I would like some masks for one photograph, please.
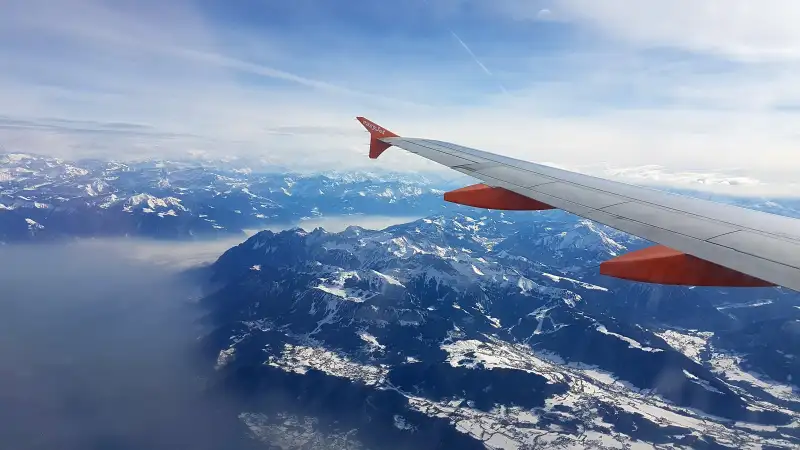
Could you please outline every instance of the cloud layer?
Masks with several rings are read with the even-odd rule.
[[[744,178],[790,191],[800,167],[796,125],[800,103],[798,7],[789,1],[763,1],[757,8],[745,0],[696,2],[684,1],[497,0],[416,0],[393,6],[391,18],[380,5],[363,0],[334,5],[316,0],[282,4],[249,0],[231,6],[226,2],[68,0],[54,3],[41,0],[5,0],[0,21],[0,58],[10,63],[0,76],[0,147],[9,150],[75,156],[147,157],[234,156],[302,170],[368,168],[436,170],[434,166],[402,152],[389,152],[378,163],[365,158],[367,139],[354,116],[365,115],[401,134],[439,138],[531,160],[552,162],[589,171],[591,167],[624,168],[657,165],[666,173],[714,173],[726,180]],[[749,190],[755,183],[732,183],[739,190]]]
[[[0,280],[7,294],[0,303],[0,372],[3,376],[0,394],[4,407],[0,413],[0,432],[4,445],[14,448],[59,448],[69,450],[92,448],[132,448],[171,449],[178,442],[196,449],[242,448],[237,442],[247,439],[235,418],[241,407],[206,394],[203,378],[208,362],[200,359],[197,337],[208,332],[195,321],[202,312],[187,302],[199,294],[196,282],[179,277],[173,268],[129,257],[143,244],[153,246],[157,244],[131,240],[109,240],[40,246],[10,245],[0,248]],[[187,246],[177,249],[189,255]],[[161,244],[165,253],[169,244]]]

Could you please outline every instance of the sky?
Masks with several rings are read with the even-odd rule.
[[[59,0],[0,0],[0,151],[43,153],[69,158],[92,156],[121,159],[202,157],[236,159],[300,170],[438,170],[433,164],[401,151],[389,151],[376,162],[366,158],[368,137],[354,117],[361,114],[400,135],[441,139],[528,160],[614,177],[747,192],[797,193],[800,149],[800,3],[793,0],[403,0],[290,0]]]

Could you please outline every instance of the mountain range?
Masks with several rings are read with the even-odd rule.
[[[306,174],[275,172],[254,173],[250,168],[220,162],[151,160],[127,163],[97,160],[68,161],[57,158],[27,154],[0,154],[0,242],[20,242],[50,240],[68,237],[137,236],[164,239],[195,239],[242,233],[243,230],[264,228],[276,224],[289,224],[303,218],[336,215],[365,214],[428,214],[442,209],[441,191],[430,177],[409,175],[336,173]]]
[[[257,171],[233,162],[207,161],[72,161],[14,152],[0,155],[0,243],[41,242],[80,237],[137,236],[165,239],[208,239],[293,223],[304,218],[376,214],[425,217],[378,231],[352,226],[336,234],[320,228],[259,232],[222,254],[216,262],[201,271],[206,293],[200,302],[211,330],[199,343],[214,371],[208,391],[238,398],[243,407],[238,419],[255,439],[270,448],[732,448],[796,448],[800,443],[800,366],[796,351],[800,342],[800,296],[782,288],[736,289],[674,287],[625,282],[598,275],[599,263],[650,243],[559,211],[502,213],[444,204],[441,197],[454,183],[417,175],[345,173],[304,174]],[[715,200],[800,218],[800,202],[795,199],[743,199],[709,196]]]
[[[305,448],[323,442],[330,448],[631,448],[658,445],[671,448],[794,448],[800,444],[800,394],[792,382],[800,373],[795,353],[800,335],[800,296],[783,289],[728,289],[671,287],[624,282],[597,275],[598,262],[648,244],[640,239],[557,212],[543,214],[484,212],[437,215],[378,231],[352,227],[336,234],[320,229],[259,233],[223,254],[210,269],[209,294],[203,301],[216,330],[204,339],[204,347],[220,373],[219,389],[244,395],[253,406],[240,416],[256,436],[279,448]]]

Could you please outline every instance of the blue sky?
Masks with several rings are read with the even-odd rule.
[[[0,146],[9,151],[26,151],[70,157],[107,156],[118,158],[209,156],[285,165],[299,170],[340,169],[381,169],[436,170],[433,166],[402,152],[389,152],[377,162],[364,158],[366,137],[353,116],[362,114],[401,134],[445,139],[501,153],[603,175],[751,192],[772,191],[794,192],[800,161],[798,124],[800,99],[800,4],[791,0],[570,0],[295,0],[290,2],[269,0],[2,0],[0,26]]]

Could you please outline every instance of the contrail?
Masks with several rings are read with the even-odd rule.
[[[498,84],[502,91],[507,94],[508,92],[505,87],[495,76],[477,57],[467,44],[452,30],[448,30],[454,38],[468,53],[472,58],[477,65],[488,75],[497,81]]]
[[[498,84],[503,93],[508,94],[508,92],[503,83],[499,81],[495,75],[481,62],[470,48],[452,29],[447,28],[447,29],[456,41],[464,48],[474,61],[484,72],[495,80]],[[429,0],[423,0],[425,4],[430,4]]]
[[[482,68],[484,72],[491,76],[494,76],[492,72],[481,62],[468,46],[454,31],[450,30],[450,33],[471,56],[476,63]]]

